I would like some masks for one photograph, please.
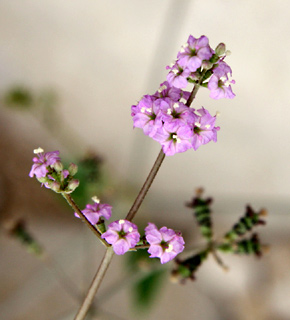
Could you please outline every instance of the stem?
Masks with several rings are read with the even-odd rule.
[[[101,233],[93,226],[82,212],[69,194],[63,193],[62,194],[62,195],[68,203],[79,216],[82,220],[91,230],[99,239],[106,247],[110,247],[110,245],[102,238],[101,237]]]
[[[131,221],[132,221],[143,201],[155,177],[165,157],[164,153],[161,148],[161,150],[147,178],[140,191],[135,200],[125,219]]]
[[[198,91],[203,80],[203,78],[207,70],[208,69],[204,69],[202,72],[198,81],[194,86],[189,98],[186,103],[186,106],[190,107],[191,104],[195,98],[196,95]]]
[[[109,246],[106,250],[106,252],[97,272],[93,280],[86,296],[77,314],[74,319],[75,320],[84,320],[87,314],[99,287],[109,266],[114,254],[113,248]]]

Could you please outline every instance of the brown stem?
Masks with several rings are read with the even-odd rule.
[[[161,148],[161,150],[145,182],[142,187],[133,204],[125,219],[131,221],[132,221],[134,217],[142,203],[154,179],[165,157],[164,153]]]
[[[114,253],[113,248],[111,247],[107,247],[105,255],[93,280],[86,296],[77,314],[74,319],[75,320],[84,320],[89,310],[94,298],[108,268],[113,257]]]
[[[79,216],[82,220],[91,230],[99,239],[106,247],[110,247],[110,245],[102,238],[101,237],[101,233],[93,226],[82,212],[69,194],[63,193],[62,194],[62,195],[68,203]]]

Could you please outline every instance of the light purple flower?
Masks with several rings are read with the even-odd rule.
[[[168,123],[168,127],[164,126],[157,131],[153,139],[157,141],[161,144],[163,151],[166,156],[171,156],[177,153],[181,153],[193,147],[191,141],[193,137],[192,127],[184,123],[180,125],[180,126],[173,124],[171,128]]]
[[[231,85],[235,83],[235,81],[230,79],[232,75],[232,71],[230,67],[223,61],[220,61],[218,65],[214,70],[213,68],[213,74],[209,80],[208,84],[208,88],[210,91],[210,97],[214,99],[218,99],[225,98],[231,99],[235,97],[235,95],[232,90]]]
[[[135,247],[138,242],[139,242],[140,238],[140,234],[139,234],[137,226],[131,222],[127,220],[118,220],[109,224],[106,232],[102,234],[102,238],[106,240],[110,244],[112,244],[114,252],[118,255],[122,255],[130,249]]]
[[[208,111],[204,108],[197,110],[200,114],[200,116],[196,115],[196,119],[194,123],[193,129],[193,133],[192,146],[194,150],[197,150],[201,145],[206,144],[212,140],[215,142],[217,141],[217,132],[220,128],[219,127],[215,127],[216,116],[212,117]]]
[[[94,225],[98,223],[101,217],[103,217],[108,220],[111,216],[112,206],[111,206],[107,204],[101,204],[99,200],[95,197],[93,197],[93,199],[95,203],[91,205],[92,204],[87,204],[85,209],[82,210],[82,212],[86,217],[92,225]],[[75,216],[79,218],[79,214],[75,213]]]
[[[188,83],[187,78],[190,74],[190,70],[183,64],[178,61],[176,61],[176,63],[172,66],[166,68],[171,70],[167,75],[167,80],[170,85],[177,88],[184,88],[186,87]]]
[[[184,103],[180,102],[176,102],[170,99],[170,98],[166,98],[162,100],[165,102],[160,108],[162,113],[161,117],[164,123],[164,128],[172,132],[178,129],[178,127],[182,126],[187,124],[192,125],[195,119],[194,109],[187,107]]]
[[[30,177],[36,176],[36,178],[42,178],[46,177],[46,176],[49,171],[48,172],[48,167],[52,166],[53,165],[58,161],[60,161],[59,152],[60,151],[56,151],[44,153],[44,150],[40,148],[34,150],[34,153],[37,154],[37,157],[34,157],[33,160],[34,163],[29,174]]]
[[[133,123],[133,127],[138,127],[143,129],[145,135],[149,135],[151,138],[155,134],[158,128],[162,127],[162,122],[160,116],[160,105],[163,102],[156,103],[156,100],[152,96],[146,95],[139,102],[136,106],[131,107],[134,125]]]
[[[150,244],[148,251],[151,255],[150,254],[150,258],[156,258],[154,257],[160,258],[161,264],[166,263],[173,259],[180,253],[184,250],[184,246],[185,242],[180,232],[176,232],[173,230],[163,226],[159,231],[156,226],[156,225],[152,223],[148,223],[148,225],[145,229],[145,234],[147,242]]]
[[[166,81],[160,84],[160,88],[155,93],[153,96],[154,97],[157,99],[164,98],[169,98],[173,101],[177,102],[178,101],[182,98],[186,100],[187,101],[190,95],[190,92],[184,91],[178,88],[171,86],[168,81]]]
[[[180,63],[188,68],[191,72],[195,72],[197,69],[201,67],[203,59],[204,60],[209,60],[213,54],[214,51],[210,48],[208,40],[209,39],[205,36],[201,36],[201,37],[197,39],[190,35],[187,42],[182,48],[178,54],[178,59],[179,63]]]

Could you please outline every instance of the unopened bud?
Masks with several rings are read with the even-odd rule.
[[[215,53],[219,56],[223,55],[226,51],[226,45],[224,43],[220,43],[220,45],[219,43],[215,50]]]
[[[213,64],[213,63],[207,60],[206,60],[202,62],[202,66],[204,70],[205,69],[208,70],[212,68]]]
[[[78,166],[76,164],[72,163],[69,165],[69,166],[68,170],[71,176],[73,176],[77,173],[78,169]]]
[[[56,161],[52,166],[57,172],[61,172],[63,169],[63,165],[62,165],[61,161]]]
[[[66,187],[65,193],[72,193],[79,185],[79,180],[74,179],[72,180],[68,183],[67,189]]]
[[[62,192],[61,191],[61,187],[60,183],[59,183],[55,181],[54,181],[50,183],[49,184],[49,188],[54,191],[58,193]]]

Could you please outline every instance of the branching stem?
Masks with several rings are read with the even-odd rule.
[[[69,194],[63,193],[62,194],[62,195],[68,203],[79,216],[82,220],[91,230],[99,239],[106,247],[110,247],[110,246],[105,240],[101,238],[101,233],[93,226],[82,212]]]

